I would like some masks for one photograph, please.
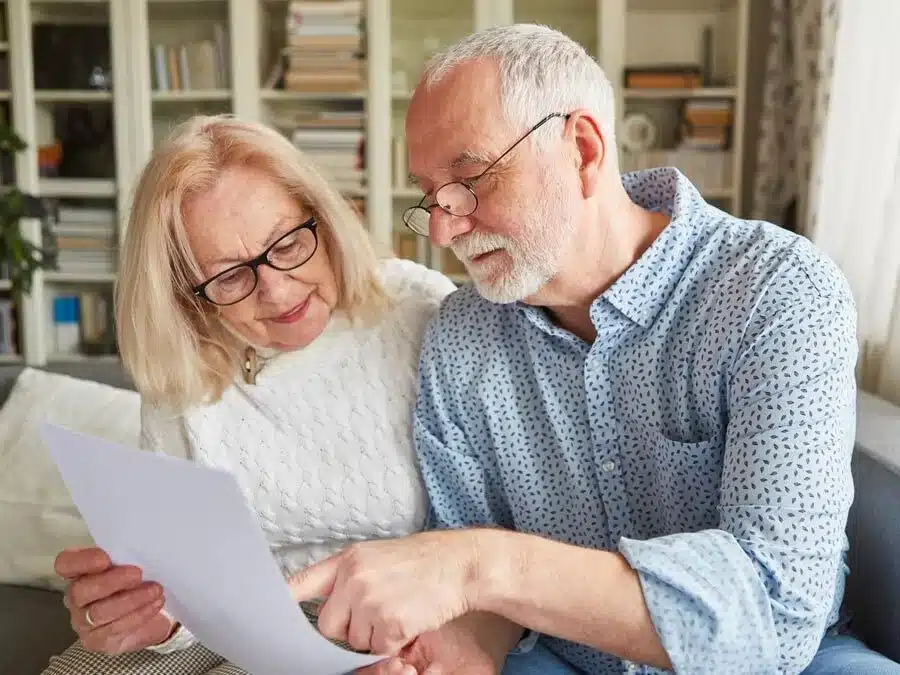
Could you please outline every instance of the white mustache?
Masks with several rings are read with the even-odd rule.
[[[469,261],[478,256],[499,249],[508,249],[512,247],[512,242],[507,238],[500,235],[481,233],[472,233],[462,238],[456,240],[451,244],[451,248],[456,256],[463,261]]]

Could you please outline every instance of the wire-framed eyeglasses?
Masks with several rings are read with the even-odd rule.
[[[259,255],[254,258],[231,267],[217,274],[192,289],[195,295],[215,305],[226,306],[238,303],[250,296],[256,289],[259,280],[257,268],[261,265],[267,265],[279,271],[288,271],[298,268],[311,259],[317,250],[318,242],[316,217],[312,216],[280,237]]]
[[[464,217],[471,215],[478,208],[478,199],[474,189],[477,182],[491,169],[531,134],[552,119],[557,118],[569,119],[570,115],[566,113],[551,113],[544,117],[517,140],[478,175],[468,180],[448,182],[437,189],[434,194],[434,203],[427,206],[423,205],[428,195],[423,196],[418,204],[404,210],[403,220],[407,227],[420,236],[429,236],[431,212],[436,206],[452,216]]]

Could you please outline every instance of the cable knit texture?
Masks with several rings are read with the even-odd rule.
[[[428,322],[436,313],[442,299],[456,288],[445,276],[406,260],[383,261],[380,275],[394,305],[375,325],[355,326],[342,313],[335,313],[322,335],[306,348],[277,356],[264,364],[253,386],[237,380],[216,404],[196,407],[175,418],[145,405],[142,410],[142,435],[144,446],[231,472],[260,523],[285,576],[356,541],[401,536],[423,528],[428,500],[419,475],[412,444],[411,422],[416,392],[419,348]]]

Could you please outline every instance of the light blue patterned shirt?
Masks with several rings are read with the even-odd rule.
[[[855,424],[856,312],[849,288],[839,270],[806,240],[769,224],[739,220],[707,204],[686,178],[672,168],[625,175],[625,187],[637,204],[672,215],[671,222],[641,258],[590,306],[597,337],[591,345],[553,324],[543,309],[518,304],[492,305],[467,286],[449,296],[427,333],[421,359],[421,389],[415,417],[415,435],[436,528],[489,524],[546,536],[576,545],[621,552],[639,575],[650,615],[677,673],[798,673],[811,660],[826,629],[836,621],[844,589],[845,523],[853,493],[850,464]],[[542,635],[547,646],[589,674],[652,672],[583,646]]]

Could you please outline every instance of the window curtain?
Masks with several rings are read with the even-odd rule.
[[[840,0],[768,0],[770,4],[766,33],[768,42],[763,90],[754,184],[750,213],[751,217],[777,223],[800,233],[807,232],[810,215],[809,205],[815,189],[811,182],[818,157],[831,77],[835,36]]]
[[[900,4],[897,0],[843,0],[840,4],[829,105],[823,135],[820,162],[814,173],[815,207],[809,237],[837,262],[849,279],[859,311],[860,383],[863,388],[900,404],[900,89],[897,85],[897,66],[900,62]]]

